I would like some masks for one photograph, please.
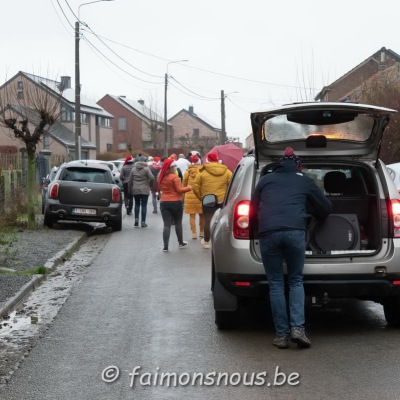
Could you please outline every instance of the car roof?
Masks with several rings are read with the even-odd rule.
[[[260,112],[252,112],[251,119],[257,160],[276,158],[283,155],[285,148],[289,146],[293,148],[296,154],[301,157],[310,156],[345,158],[355,158],[369,160],[376,160],[378,156],[383,133],[390,119],[390,115],[398,111],[371,105],[341,102],[315,102],[313,103],[294,103]]]
[[[75,160],[64,164],[63,166],[68,168],[69,167],[84,167],[93,168],[94,165],[97,168],[102,169],[108,171],[110,171],[109,167],[103,163],[97,162],[91,162],[97,160]]]

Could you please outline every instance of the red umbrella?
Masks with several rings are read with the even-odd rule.
[[[209,151],[212,152],[217,152],[219,160],[229,168],[232,172],[235,170],[238,163],[243,157],[243,150],[237,146],[232,143],[228,143],[228,144],[216,146]],[[205,156],[203,162],[206,158]]]

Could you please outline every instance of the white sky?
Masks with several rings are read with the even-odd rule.
[[[3,0],[1,6],[0,35],[1,39],[0,84],[21,71],[57,79],[63,75],[71,76],[74,88],[75,60],[74,24],[78,16],[89,28],[81,27],[84,36],[80,42],[80,56],[82,95],[97,101],[106,94],[124,95],[133,100],[144,99],[146,103],[156,102],[159,115],[164,116],[164,76],[167,71],[167,62],[185,59],[189,62],[169,64],[168,118],[190,106],[216,124],[221,126],[221,90],[225,90],[226,128],[228,136],[244,138],[251,132],[250,113],[288,102],[310,100],[326,85],[331,83],[384,46],[400,54],[399,16],[400,0],[337,0],[328,2],[321,0],[201,0],[118,0],[81,5],[88,2],[79,0]]]

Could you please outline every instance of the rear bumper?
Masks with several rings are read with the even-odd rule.
[[[354,298],[374,300],[384,297],[396,296],[400,296],[400,285],[393,284],[394,281],[400,281],[400,274],[389,274],[384,277],[377,277],[373,275],[352,275],[328,277],[324,276],[305,276],[303,281],[305,292],[307,296],[323,296],[327,294],[330,298]],[[265,298],[269,291],[269,285],[265,275],[246,275],[224,274],[217,274],[219,281],[226,290],[235,295],[240,297]]]

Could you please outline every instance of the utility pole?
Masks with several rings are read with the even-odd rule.
[[[225,120],[225,97],[224,90],[221,90],[221,145],[224,145],[226,142]]]
[[[80,75],[79,52],[79,26],[80,22],[79,20],[75,22],[75,160],[81,159],[81,117],[80,112],[81,108],[80,95]]]
[[[164,149],[164,156],[167,157],[168,157],[168,129],[167,110],[167,96],[168,76],[168,72],[166,72],[165,75],[165,84],[164,103],[164,127],[165,135],[164,140],[165,138]]]

